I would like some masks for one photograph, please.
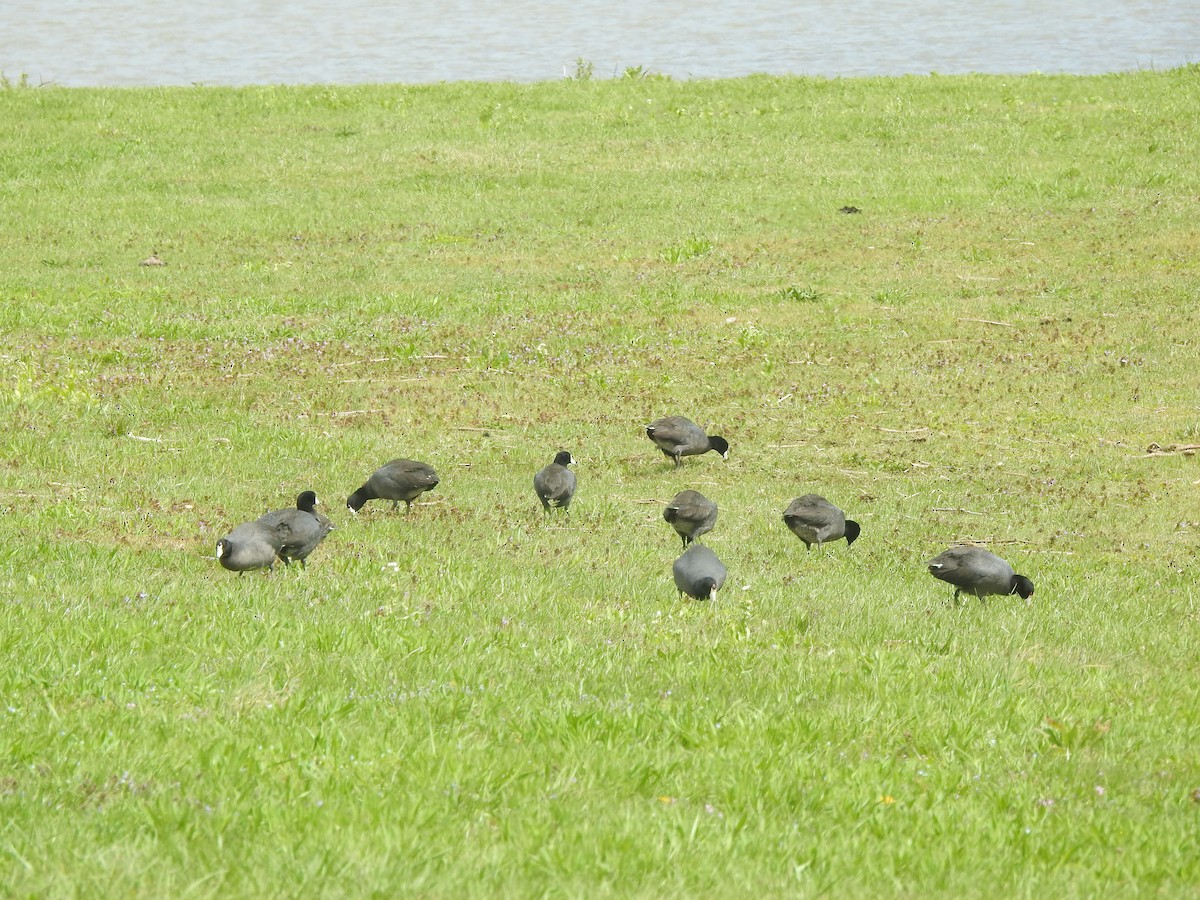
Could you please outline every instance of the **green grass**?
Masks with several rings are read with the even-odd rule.
[[[1092,896],[1192,895],[1200,885],[1198,457],[1145,449],[1198,443],[1200,67],[1099,77],[938,77],[893,79],[575,80],[543,84],[136,90],[0,90],[0,514],[0,883],[14,896]],[[312,487],[339,526],[301,571],[234,577],[212,559],[217,537]],[[669,572],[679,545],[660,504],[694,486],[722,507],[710,544],[731,576],[717,603],[679,602]],[[955,605],[921,563],[966,538],[992,547],[1037,583],[1036,597]],[[377,466],[398,455],[430,461],[443,483],[406,517],[375,502],[353,520],[343,500]],[[780,520],[790,498],[815,489],[863,524],[861,541],[807,554]],[[732,457],[691,459],[677,473],[643,436],[642,424],[667,413],[684,413],[731,440]],[[562,447],[576,455],[580,488],[569,517],[543,518],[530,479]]]

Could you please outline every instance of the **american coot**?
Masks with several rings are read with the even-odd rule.
[[[718,513],[718,505],[696,490],[685,490],[678,493],[664,509],[663,517],[681,537],[685,550],[689,543],[712,530],[715,524]]]
[[[708,436],[702,428],[686,418],[679,416],[668,416],[656,420],[645,427],[646,434],[665,455],[673,460],[676,468],[680,466],[682,457],[701,454],[711,451],[719,452],[725,460],[729,455],[729,444],[722,436]]]
[[[783,519],[788,528],[804,542],[807,550],[815,543],[819,546],[827,542],[845,538],[849,547],[859,537],[861,530],[857,522],[846,519],[842,510],[830,503],[822,495],[808,494],[793,500],[783,514]]]
[[[1004,595],[1017,594],[1024,600],[1034,595],[1034,585],[1029,578],[1016,574],[1008,563],[988,551],[975,547],[960,546],[948,549],[926,564],[931,575],[956,587],[953,600],[958,601],[960,593],[964,592],[982,598],[988,595]]]
[[[239,576],[246,571],[261,569],[271,570],[278,553],[288,535],[289,529],[285,522],[275,529],[259,521],[242,524],[216,543],[216,556],[221,565],[228,570],[238,572]]]
[[[676,559],[673,565],[673,573],[675,584],[681,595],[686,594],[696,599],[707,600],[715,599],[716,592],[722,587],[726,579],[727,569],[711,549],[701,544],[694,544]]]
[[[399,501],[406,502],[406,512],[411,510],[412,501],[425,492],[431,490],[439,484],[439,479],[433,468],[424,463],[406,459],[396,459],[377,469],[363,485],[348,497],[347,506],[354,514],[369,501],[376,499],[393,500],[393,510],[397,510]]]
[[[576,475],[567,467],[575,462],[571,454],[566,451],[560,451],[555,456],[553,462],[538,471],[533,478],[534,489],[546,513],[555,507],[567,510],[574,496],[577,482]]]
[[[317,497],[313,491],[304,491],[297,498],[296,507],[268,513],[261,517],[258,522],[278,532],[281,525],[287,525],[287,532],[278,551],[278,557],[287,564],[294,560],[300,562],[302,568],[306,568],[306,559],[334,527],[329,519],[316,511]]]

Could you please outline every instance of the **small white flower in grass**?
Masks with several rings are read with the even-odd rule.
[[[1101,785],[1096,785],[1094,789],[1096,794],[1101,797],[1105,796],[1107,790]]]

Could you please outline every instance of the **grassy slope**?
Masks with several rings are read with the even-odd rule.
[[[432,893],[801,894],[1092,895],[1133,888],[1182,894],[1200,883],[1197,726],[1196,458],[1140,458],[1147,444],[1200,443],[1196,394],[1200,71],[1105,77],[570,82],[537,85],[0,92],[0,294],[2,443],[0,605],[0,870],[13,893]],[[312,486],[340,525],[307,570],[236,579],[210,558],[220,533]],[[696,486],[722,506],[710,543],[731,568],[731,581],[716,606],[677,602],[668,572],[678,544],[655,502]],[[963,537],[986,541],[1038,584],[1034,601],[951,605],[920,562]],[[377,503],[352,522],[340,504],[373,467],[399,454],[433,462],[443,485],[406,520]],[[864,524],[859,544],[806,555],[778,518],[791,496],[818,489]],[[731,439],[731,461],[706,456],[676,474],[640,433],[643,422],[671,411],[690,415]],[[571,520],[542,521],[529,479],[562,446],[581,461]],[[167,267],[137,266],[155,250]]]

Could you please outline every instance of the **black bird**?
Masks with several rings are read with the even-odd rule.
[[[681,537],[685,550],[689,543],[712,530],[715,525],[718,513],[718,505],[696,490],[685,490],[678,493],[664,509],[663,517]]]
[[[948,549],[926,564],[931,575],[955,587],[954,600],[958,603],[959,595],[964,592],[982,599],[988,595],[1007,595],[1016,594],[1026,600],[1034,594],[1034,585],[1029,578],[1016,574],[1008,563],[990,552],[976,547],[961,546]]]
[[[288,533],[288,525],[282,524],[277,529],[257,521],[242,524],[216,543],[216,556],[221,565],[228,570],[238,572],[239,576],[247,571],[262,569],[272,570],[275,559]]]
[[[406,512],[411,510],[412,501],[425,492],[431,490],[439,484],[439,479],[433,468],[424,463],[406,459],[396,459],[377,469],[363,485],[347,498],[347,507],[355,514],[370,500],[378,499],[393,500],[393,510],[397,510],[399,501],[406,502]]]
[[[304,491],[297,498],[296,507],[267,513],[257,521],[278,532],[281,525],[287,525],[287,532],[278,551],[278,556],[286,565],[293,561],[300,561],[302,569],[306,567],[306,559],[335,526],[329,519],[316,511],[317,495],[312,491]]]
[[[725,581],[727,574],[726,568],[711,549],[701,544],[694,544],[674,561],[673,568],[674,582],[679,592],[701,600],[713,600]]]
[[[808,494],[793,500],[783,514],[783,519],[788,528],[804,542],[807,550],[815,543],[819,546],[827,542],[845,538],[849,547],[859,537],[861,530],[857,522],[846,519],[842,510],[830,503],[822,495]]]
[[[575,474],[567,467],[575,462],[571,454],[566,451],[561,451],[556,454],[553,462],[538,471],[533,478],[534,489],[546,513],[549,513],[552,508],[568,509],[575,493],[577,480]]]
[[[676,468],[680,467],[682,457],[701,454],[711,451],[717,452],[726,460],[729,455],[729,444],[722,436],[708,436],[702,428],[686,418],[679,416],[668,416],[656,420],[645,427],[646,434],[665,455],[673,460]]]

